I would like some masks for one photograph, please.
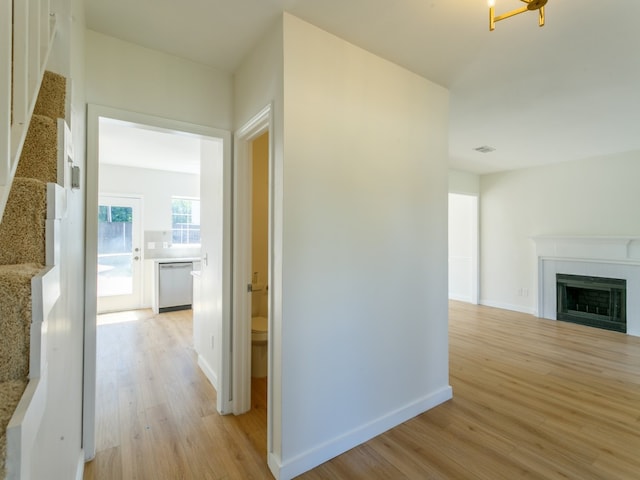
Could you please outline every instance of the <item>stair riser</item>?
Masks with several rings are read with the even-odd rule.
[[[2,324],[2,334],[0,338],[0,382],[24,379],[29,375],[29,357],[31,312],[31,281],[29,277],[13,275],[0,275],[0,317]]]
[[[31,263],[45,264],[45,236],[46,214],[46,202],[47,196],[46,185],[36,180],[19,178],[14,181],[5,212],[3,221],[0,225],[0,265],[6,265]]]

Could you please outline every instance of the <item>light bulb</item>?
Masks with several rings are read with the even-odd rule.
[[[495,6],[495,0],[488,0],[488,5],[490,8]]]

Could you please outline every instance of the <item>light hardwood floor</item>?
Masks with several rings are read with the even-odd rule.
[[[303,480],[352,479],[640,479],[640,338],[490,308],[450,302],[450,379],[455,398],[298,477]],[[181,312],[99,327],[98,455],[85,469],[85,479],[272,479],[265,464],[266,450],[265,381],[254,383],[254,410],[247,415],[220,417],[215,411],[215,393],[197,367],[191,343],[190,314]]]

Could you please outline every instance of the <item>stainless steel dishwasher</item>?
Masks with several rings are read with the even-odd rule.
[[[158,264],[158,303],[159,311],[162,312],[191,308],[192,302],[192,278],[190,273],[193,269],[193,262],[167,262]]]

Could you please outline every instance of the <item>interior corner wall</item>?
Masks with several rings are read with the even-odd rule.
[[[233,106],[232,75],[198,63],[143,47],[90,30],[86,30],[86,41],[87,103],[94,104],[206,126],[228,130],[232,128]]]
[[[447,261],[448,91],[406,70],[369,53],[286,13],[284,19],[284,112],[281,354],[282,430],[282,463],[279,478],[293,477],[450,398],[448,379]]]
[[[479,196],[480,191],[480,176],[477,174],[451,169],[449,172],[449,193]]]
[[[530,237],[538,235],[603,235],[636,236],[640,234],[640,218],[636,210],[640,202],[640,190],[637,184],[640,177],[640,150],[620,154],[515,171],[481,176],[480,236],[481,252],[481,303],[511,310],[536,313],[537,297],[537,266],[535,246]]]

